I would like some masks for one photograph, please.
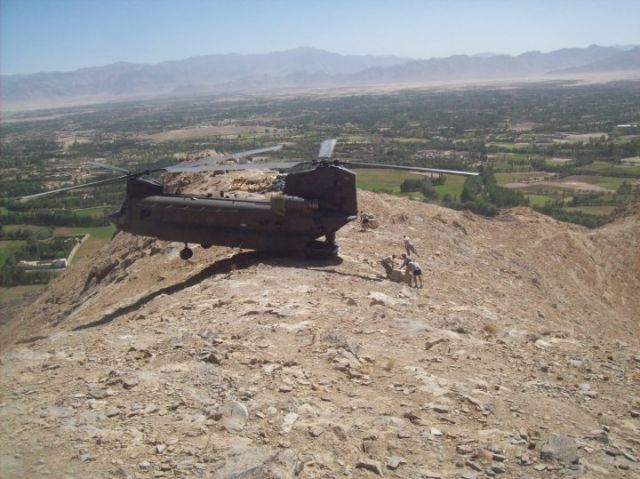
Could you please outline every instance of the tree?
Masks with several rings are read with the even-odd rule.
[[[473,201],[481,194],[482,190],[482,182],[480,178],[474,176],[470,176],[465,179],[460,197],[462,202]]]
[[[425,198],[432,199],[437,198],[437,193],[430,181],[427,179],[422,182],[420,191]]]

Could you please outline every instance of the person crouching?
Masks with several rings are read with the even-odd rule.
[[[417,288],[423,288],[422,271],[420,265],[414,260],[409,260],[407,264],[407,271],[410,275],[410,286],[414,285]]]

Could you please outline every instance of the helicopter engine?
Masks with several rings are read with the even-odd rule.
[[[128,179],[127,184],[127,197],[138,198],[162,194],[164,189],[161,182],[152,178],[140,177],[133,177]]]

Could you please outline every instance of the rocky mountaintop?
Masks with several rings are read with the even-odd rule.
[[[524,208],[513,209],[491,219],[386,195],[360,192],[360,207],[378,218],[381,227],[364,233],[353,223],[339,232],[340,259],[329,264],[275,257],[223,248],[197,249],[187,263],[178,258],[179,245],[119,233],[96,257],[77,264],[61,276],[3,332],[0,398],[0,469],[2,477],[206,477],[229,478],[303,477],[314,478],[353,477],[463,478],[502,477],[640,477],[640,294],[640,216],[637,209],[596,231],[564,224]],[[424,270],[424,290],[384,280],[379,258],[401,252],[404,233],[414,241]],[[235,185],[250,190],[260,183],[235,176]],[[202,177],[183,187],[198,192],[209,183]]]

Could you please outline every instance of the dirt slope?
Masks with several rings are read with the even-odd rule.
[[[640,338],[640,215],[632,214],[596,231],[560,223],[526,209],[513,209],[493,220],[387,195],[360,192],[360,208],[379,217],[381,228],[364,234],[353,224],[340,231],[341,260],[330,264],[297,261],[220,248],[198,249],[187,263],[178,258],[179,246],[119,233],[92,262],[79,263],[59,278],[25,313],[12,331],[13,341],[2,353],[0,473],[2,477],[349,477],[640,477]],[[414,239],[424,271],[425,289],[418,290],[384,280],[377,261],[384,255],[401,252],[403,233]],[[189,186],[202,192],[202,178]]]

